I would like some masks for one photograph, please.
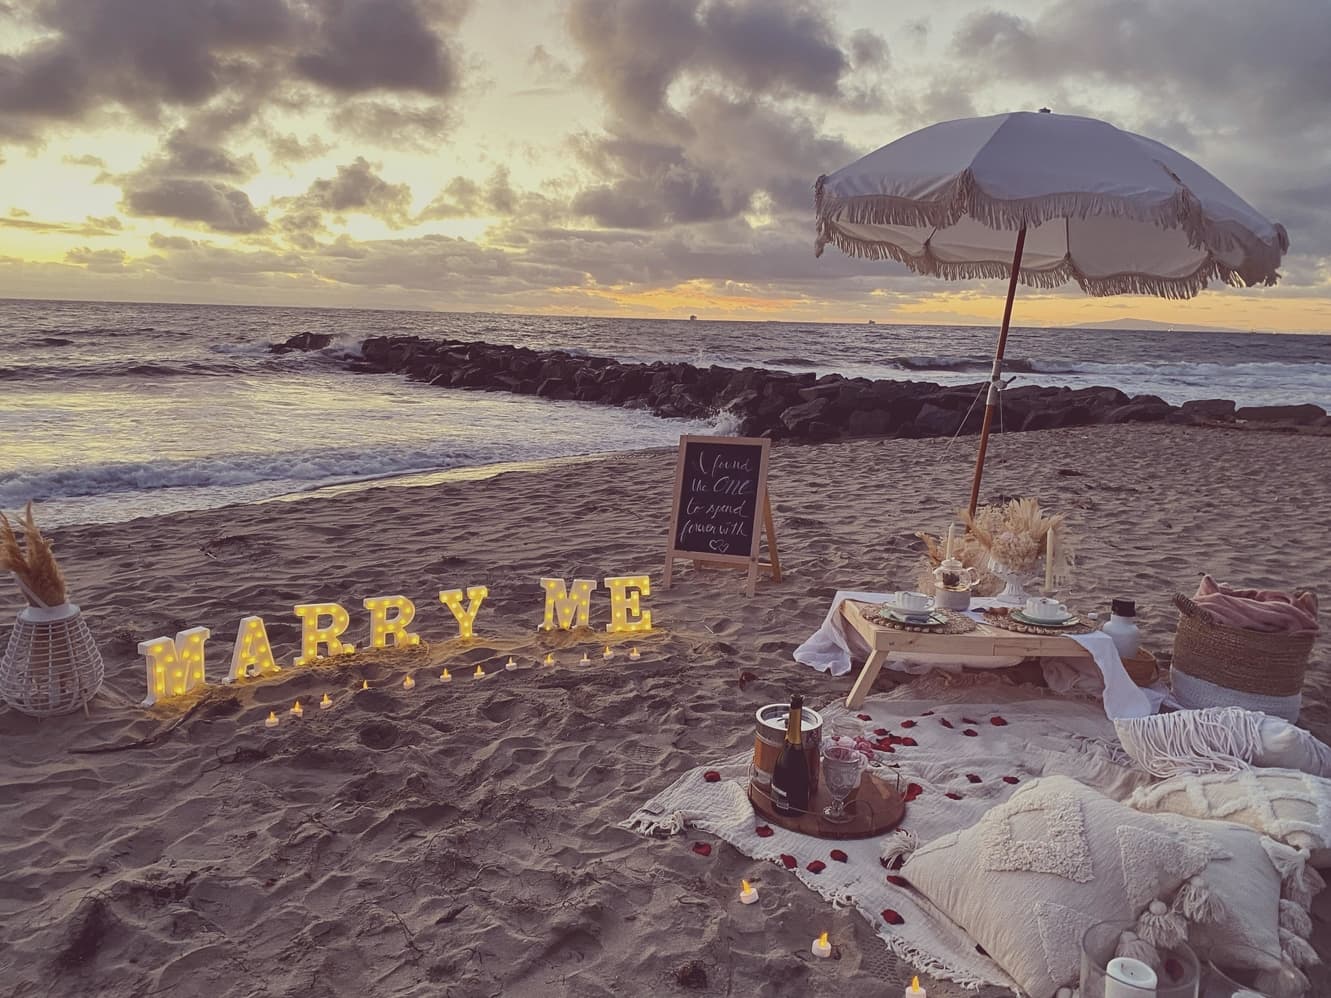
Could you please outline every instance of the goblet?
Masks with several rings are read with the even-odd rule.
[[[829,742],[822,750],[822,775],[825,787],[833,802],[823,809],[823,815],[829,822],[842,823],[850,821],[852,816],[846,812],[845,800],[857,787],[867,761],[864,755],[854,748]]]

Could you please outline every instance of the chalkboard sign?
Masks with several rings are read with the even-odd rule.
[[[670,588],[675,558],[749,569],[748,592],[752,596],[758,568],[770,568],[775,579],[781,578],[766,482],[770,441],[764,438],[685,436],[680,439],[674,500],[664,582]],[[760,531],[766,530],[771,562],[759,562]]]

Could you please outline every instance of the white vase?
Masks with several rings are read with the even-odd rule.
[[[1028,596],[1024,588],[1024,573],[1014,571],[991,559],[989,568],[992,574],[1002,580],[1005,584],[1005,589],[994,598],[996,602],[1016,607],[1024,607]]]

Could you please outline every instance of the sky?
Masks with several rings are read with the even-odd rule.
[[[1331,332],[1331,4],[1321,0],[1221,4],[1196,0],[935,0],[918,6],[866,0],[127,0],[0,0],[0,296],[748,319],[996,324],[1002,310],[1003,281],[947,282],[911,274],[898,263],[849,259],[833,249],[814,258],[813,181],[914,129],[949,118],[1040,108],[1099,117],[1167,143],[1205,166],[1289,232],[1291,247],[1276,288],[1215,288],[1186,303],[1134,296],[1088,299],[1075,288],[1019,291],[1022,324],[1067,324],[1140,318],[1168,323],[1293,332]]]

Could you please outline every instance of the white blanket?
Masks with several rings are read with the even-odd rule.
[[[1119,748],[1113,726],[1094,703],[1052,695],[1037,688],[1006,685],[990,678],[932,676],[869,698],[857,712],[871,716],[867,726],[913,737],[916,747],[898,746],[890,756],[879,752],[876,772],[893,781],[899,771],[903,792],[912,782],[920,787],[919,796],[908,804],[901,826],[922,843],[973,824],[991,807],[1007,799],[1022,783],[1046,775],[1065,774],[1122,801],[1148,779]],[[796,861],[791,872],[829,901],[855,906],[895,954],[922,971],[973,987],[990,984],[1016,989],[1012,980],[996,963],[976,951],[975,941],[911,887],[889,881],[879,859],[883,844],[895,833],[864,840],[826,841],[765,824],[755,813],[746,793],[751,753],[744,753],[718,764],[693,770],[635,812],[622,826],[642,834],[679,834],[692,827],[718,836],[748,856],[785,867],[783,853]],[[840,701],[822,709],[827,722],[846,711]],[[710,783],[703,777],[707,769],[717,769],[723,779]],[[848,861],[838,862],[829,855],[834,847],[845,852]],[[882,912],[890,910],[900,917],[900,924],[889,924]],[[816,859],[826,864],[817,874],[807,868]],[[771,828],[771,835],[759,835],[757,828]]]
[[[1127,674],[1112,639],[1097,631],[1083,635],[1069,635],[1086,649],[1094,661],[1094,668],[1082,659],[1050,658],[1040,660],[1046,679],[1052,689],[1060,693],[1094,693],[1102,696],[1106,715],[1112,719],[1144,717],[1158,711],[1161,695],[1151,696],[1141,690]],[[795,661],[837,676],[850,673],[854,658],[864,659],[870,651],[859,635],[847,625],[840,612],[841,604],[847,599],[870,603],[889,602],[893,594],[838,591],[821,627],[794,652]],[[884,667],[910,675],[919,675],[936,670],[960,673],[963,668],[995,669],[1017,664],[1021,658],[998,656],[962,657],[913,653],[909,656],[890,656]],[[981,610],[998,604],[995,599],[973,599],[970,616],[979,621]]]

